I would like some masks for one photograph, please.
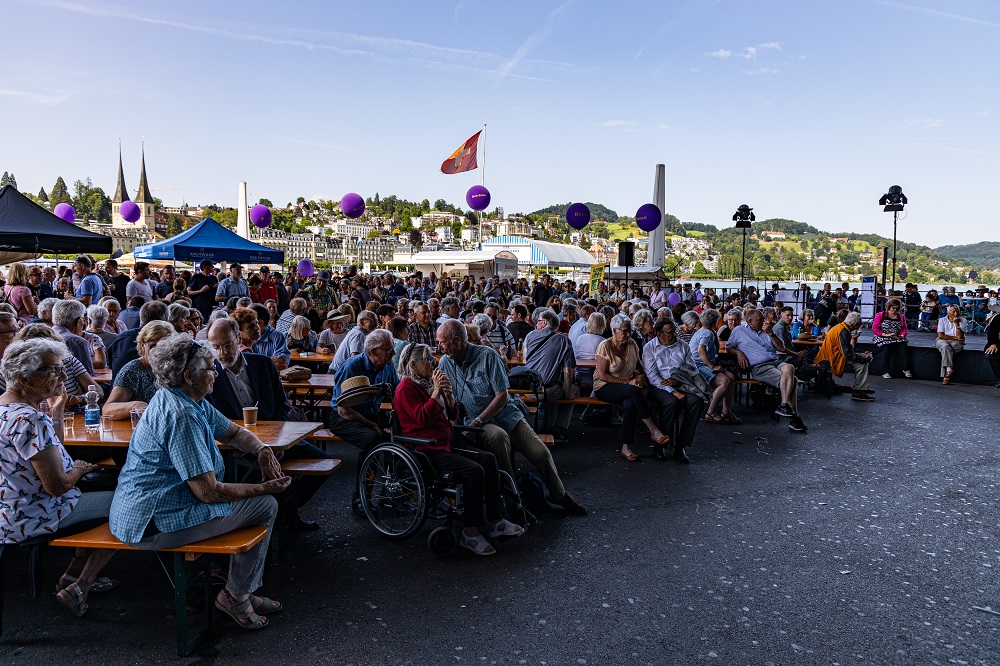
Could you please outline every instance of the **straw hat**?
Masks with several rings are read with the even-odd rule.
[[[376,386],[371,386],[370,382],[367,376],[362,375],[346,379],[341,385],[341,394],[337,401],[337,406],[352,407],[367,402],[378,397],[381,393],[381,388]]]

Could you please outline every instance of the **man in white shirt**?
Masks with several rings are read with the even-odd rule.
[[[139,296],[143,298],[145,304],[156,299],[154,293],[156,283],[150,279],[151,271],[148,263],[144,262],[136,262],[134,268],[134,278],[130,280],[126,286],[126,296],[129,301],[135,296]]]
[[[580,318],[573,323],[569,330],[568,337],[575,347],[577,339],[586,332],[586,328],[587,320],[595,310],[594,306],[587,304],[580,309]]]
[[[660,407],[659,426],[663,432],[669,434],[674,432],[675,421],[680,420],[674,441],[674,460],[680,463],[690,462],[684,450],[692,444],[705,401],[699,396],[689,392],[683,393],[674,388],[680,383],[672,377],[679,371],[683,370],[687,376],[700,375],[695,367],[689,346],[678,340],[674,320],[662,316],[654,322],[655,338],[644,345],[642,352],[643,365],[651,388],[650,396]]]
[[[365,339],[369,333],[378,327],[378,320],[376,314],[368,310],[364,310],[359,314],[356,326],[350,330],[337,350],[328,370],[328,374],[335,374],[343,363],[355,355],[363,353],[364,349]]]

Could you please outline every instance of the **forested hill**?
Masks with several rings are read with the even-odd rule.
[[[615,211],[603,205],[590,202],[584,202],[591,214],[591,221],[602,221],[612,224],[620,222],[628,224],[634,224],[634,219],[630,216],[621,216]],[[565,221],[566,211],[572,202],[568,202],[564,204],[556,204],[530,213],[529,217],[533,218],[543,223],[548,216],[557,216],[561,221]],[[684,227],[679,219],[666,212],[663,217],[663,224],[669,234],[686,236]]]
[[[1000,242],[980,242],[975,244],[959,245],[946,245],[934,249],[938,254],[962,260],[976,266],[980,266],[991,269],[1000,269]]]

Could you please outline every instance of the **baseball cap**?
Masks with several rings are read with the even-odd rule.
[[[201,261],[200,265],[201,267],[210,266],[214,266],[214,262],[209,259],[205,259]]]
[[[331,277],[331,272],[327,270],[322,270],[317,277],[317,280],[330,281]]]

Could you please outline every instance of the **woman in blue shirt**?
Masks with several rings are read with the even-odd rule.
[[[819,328],[815,323],[814,311],[810,309],[804,309],[801,315],[801,319],[794,322],[791,334],[793,339],[814,340],[821,337]]]
[[[212,391],[216,375],[213,350],[194,341],[188,334],[176,334],[159,341],[148,357],[159,387],[135,429],[110,512],[110,529],[117,538],[135,548],[158,550],[181,546],[251,525],[268,526],[268,535],[248,552],[231,556],[228,583],[216,598],[215,607],[232,617],[241,628],[255,630],[267,626],[266,614],[281,610],[281,603],[251,594],[260,586],[271,531],[277,512],[277,502],[271,495],[285,491],[290,483],[272,452],[250,432],[228,420],[204,399]],[[263,481],[259,483],[223,483],[224,463],[215,440],[257,457]]]

